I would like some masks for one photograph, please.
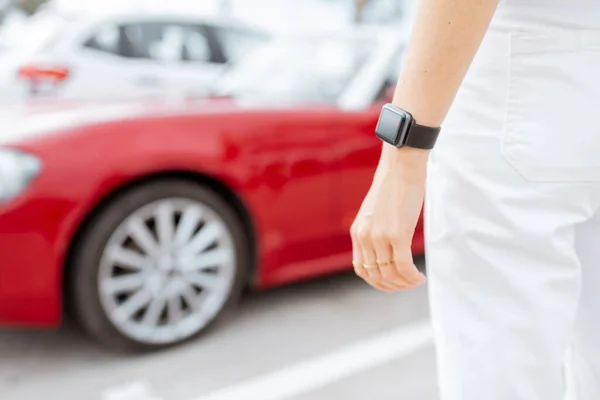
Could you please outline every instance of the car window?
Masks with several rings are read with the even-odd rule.
[[[132,51],[131,56],[135,58],[147,58],[158,61],[201,62],[211,62],[211,49],[207,37],[200,29],[191,25],[169,24],[160,24],[144,23],[127,26],[125,30],[126,39],[130,44]]]
[[[231,63],[235,63],[248,54],[262,45],[267,43],[269,39],[268,35],[261,32],[248,29],[241,29],[229,27],[213,27],[210,28],[214,31],[216,39],[220,46],[227,61]]]
[[[153,60],[159,62],[213,62],[213,53],[208,38],[202,28],[191,25],[171,23],[136,23],[104,26],[97,30],[84,46],[113,54],[128,58]]]
[[[212,54],[211,47],[208,39],[206,35],[202,33],[199,29],[195,29],[189,26],[183,33],[181,42],[182,50],[182,57],[183,61],[198,62],[212,62]]]
[[[86,42],[84,46],[97,50],[117,55],[121,55],[120,44],[120,31],[118,26],[109,24],[99,28],[93,36]]]

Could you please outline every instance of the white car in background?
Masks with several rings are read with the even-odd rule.
[[[105,10],[101,12],[80,10],[70,11],[47,7],[30,18],[15,29],[5,29],[11,33],[0,38],[0,100],[9,100],[36,98],[75,98],[135,96],[171,92],[183,92],[187,94],[203,94],[210,90],[222,74],[242,57],[270,41],[270,33],[239,23],[221,19],[195,16],[181,12],[174,13],[139,11]]]

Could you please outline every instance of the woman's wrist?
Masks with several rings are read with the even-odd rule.
[[[413,168],[420,169],[425,167],[427,163],[429,154],[429,150],[414,148],[407,146],[397,148],[384,142],[382,150],[381,160],[390,166],[401,165],[412,170]]]
[[[417,183],[424,182],[426,177],[427,163],[429,154],[428,150],[406,147],[397,148],[388,144],[384,143],[381,156],[376,174],[385,174],[390,173],[397,174],[399,178]]]

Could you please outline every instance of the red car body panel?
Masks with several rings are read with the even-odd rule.
[[[37,155],[43,163],[42,171],[23,193],[0,207],[0,322],[8,324],[52,326],[61,322],[64,268],[69,248],[81,224],[100,202],[116,190],[140,178],[165,172],[190,172],[210,177],[221,182],[238,196],[251,218],[257,240],[257,264],[251,285],[264,288],[349,268],[351,259],[351,245],[348,234],[350,224],[370,183],[381,145],[373,134],[380,106],[358,112],[346,112],[333,108],[275,108],[254,109],[235,107],[230,101],[200,102],[189,101],[175,104],[153,103],[122,117],[101,120],[58,123],[52,131],[19,135],[0,146],[17,148]],[[414,253],[423,253],[422,226],[419,222],[413,245]]]

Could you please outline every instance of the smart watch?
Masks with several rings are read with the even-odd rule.
[[[441,129],[440,127],[430,127],[417,124],[410,113],[390,103],[383,105],[376,128],[376,135],[385,142],[397,147],[410,147],[429,150],[433,148]]]

